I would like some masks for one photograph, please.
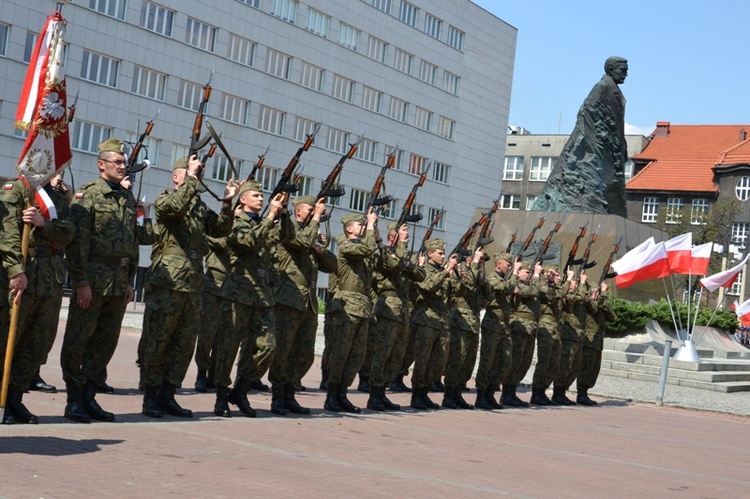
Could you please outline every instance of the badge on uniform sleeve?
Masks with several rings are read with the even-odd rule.
[[[10,183],[6,183],[3,188],[5,190],[12,190],[13,188],[13,184],[12,182]]]
[[[83,192],[77,192],[75,195],[75,199],[82,199],[84,196]]]

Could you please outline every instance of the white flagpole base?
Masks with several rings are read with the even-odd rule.
[[[690,362],[702,362],[696,350],[695,345],[691,339],[687,339],[683,343],[674,355],[673,360],[683,361]]]

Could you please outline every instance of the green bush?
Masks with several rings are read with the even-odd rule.
[[[325,312],[325,303],[321,298],[317,298],[318,312],[318,314],[324,314]]]

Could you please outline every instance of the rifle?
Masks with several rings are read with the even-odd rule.
[[[461,238],[456,246],[449,255],[458,254],[463,258],[471,254],[467,249],[470,242],[481,225],[482,228],[476,247],[485,246],[485,247],[493,242],[495,239],[487,235],[490,231],[490,226],[491,218],[497,210],[499,206],[500,197],[493,203],[493,207],[483,214],[478,221],[471,225]]]
[[[518,252],[513,255],[513,260],[515,260],[525,252],[529,247],[534,238],[536,231],[541,228],[544,224],[550,212],[548,211],[544,216],[540,218],[538,224],[532,228],[531,232],[527,236]]]
[[[397,231],[392,246],[395,249],[398,243],[400,234],[398,230],[402,225],[408,222],[416,223],[422,219],[423,215],[420,213],[410,214],[415,200],[418,188],[422,186],[426,180],[429,171],[431,167],[431,163],[430,163],[420,177],[417,183],[413,187],[404,204],[400,215],[397,221],[396,226]]]
[[[614,257],[619,251],[622,239],[622,235],[615,245],[613,250],[610,254],[605,264],[603,269],[602,274],[599,280],[599,285],[607,279],[617,276],[616,272],[610,273],[611,264]]]
[[[265,160],[265,157],[268,152],[270,148],[270,144],[269,144],[263,154],[258,156],[258,160],[253,166],[251,171],[245,181],[250,181],[255,180],[257,173],[263,165]]]
[[[567,214],[563,216],[563,218],[558,221],[553,229],[549,233],[536,253],[531,261],[531,268],[527,279],[527,283],[529,282],[533,274],[533,268],[538,262],[540,263],[544,261],[544,256],[547,252],[551,243],[552,237],[558,232],[561,227],[563,222],[566,218]]]
[[[519,230],[520,232],[520,228],[518,225],[514,233],[512,233],[510,242],[509,243],[506,249],[506,252],[509,253],[511,252],[513,244],[515,244],[517,237]]]
[[[369,212],[371,208],[377,207],[379,208],[393,201],[393,197],[389,195],[383,197],[379,197],[381,191],[384,183],[385,172],[394,166],[398,145],[388,157],[386,163],[382,168],[376,180],[373,188],[366,208],[365,213]],[[363,236],[365,229],[364,225],[360,233],[360,238]]]
[[[584,237],[586,233],[589,222],[589,220],[587,220],[584,226],[580,227],[580,231],[576,238],[568,256],[568,258],[565,264],[561,271],[565,274],[569,268],[573,266],[581,263],[581,259],[575,259],[576,255],[580,241]]]
[[[596,242],[600,228],[600,224],[592,235],[581,259],[577,274],[580,279],[580,276],[583,271],[596,265],[596,261],[588,263],[592,245]]]
[[[150,163],[146,157],[141,163],[136,163],[138,155],[143,147],[143,143],[150,134],[153,128],[156,119],[160,111],[157,108],[157,111],[153,118],[147,124],[146,130],[142,133],[133,147],[129,157],[128,156],[127,171],[130,175],[141,171],[150,166]]]
[[[438,224],[442,217],[444,212],[444,205],[432,221],[422,240],[419,250],[418,254],[422,254],[425,249],[425,241],[431,238],[434,227]],[[412,254],[413,252],[413,245],[412,247]]]
[[[209,134],[201,138],[201,134],[203,123],[207,110],[212,88],[211,82],[214,72],[212,69],[208,82],[203,88],[203,97],[201,101],[195,118],[191,136],[188,158],[190,158],[208,144],[210,138]]]
[[[301,155],[311,147],[320,128],[321,124],[319,122],[312,134],[308,134],[305,143],[300,147],[292,158],[280,177],[269,198],[269,202],[279,193],[284,192],[288,195],[298,190],[298,186],[292,182],[294,175],[294,171],[298,165]]]

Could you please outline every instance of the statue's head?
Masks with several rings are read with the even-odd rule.
[[[604,66],[606,74],[613,78],[616,84],[620,84],[624,82],[628,72],[628,64],[626,59],[621,57],[614,56],[607,59]]]

